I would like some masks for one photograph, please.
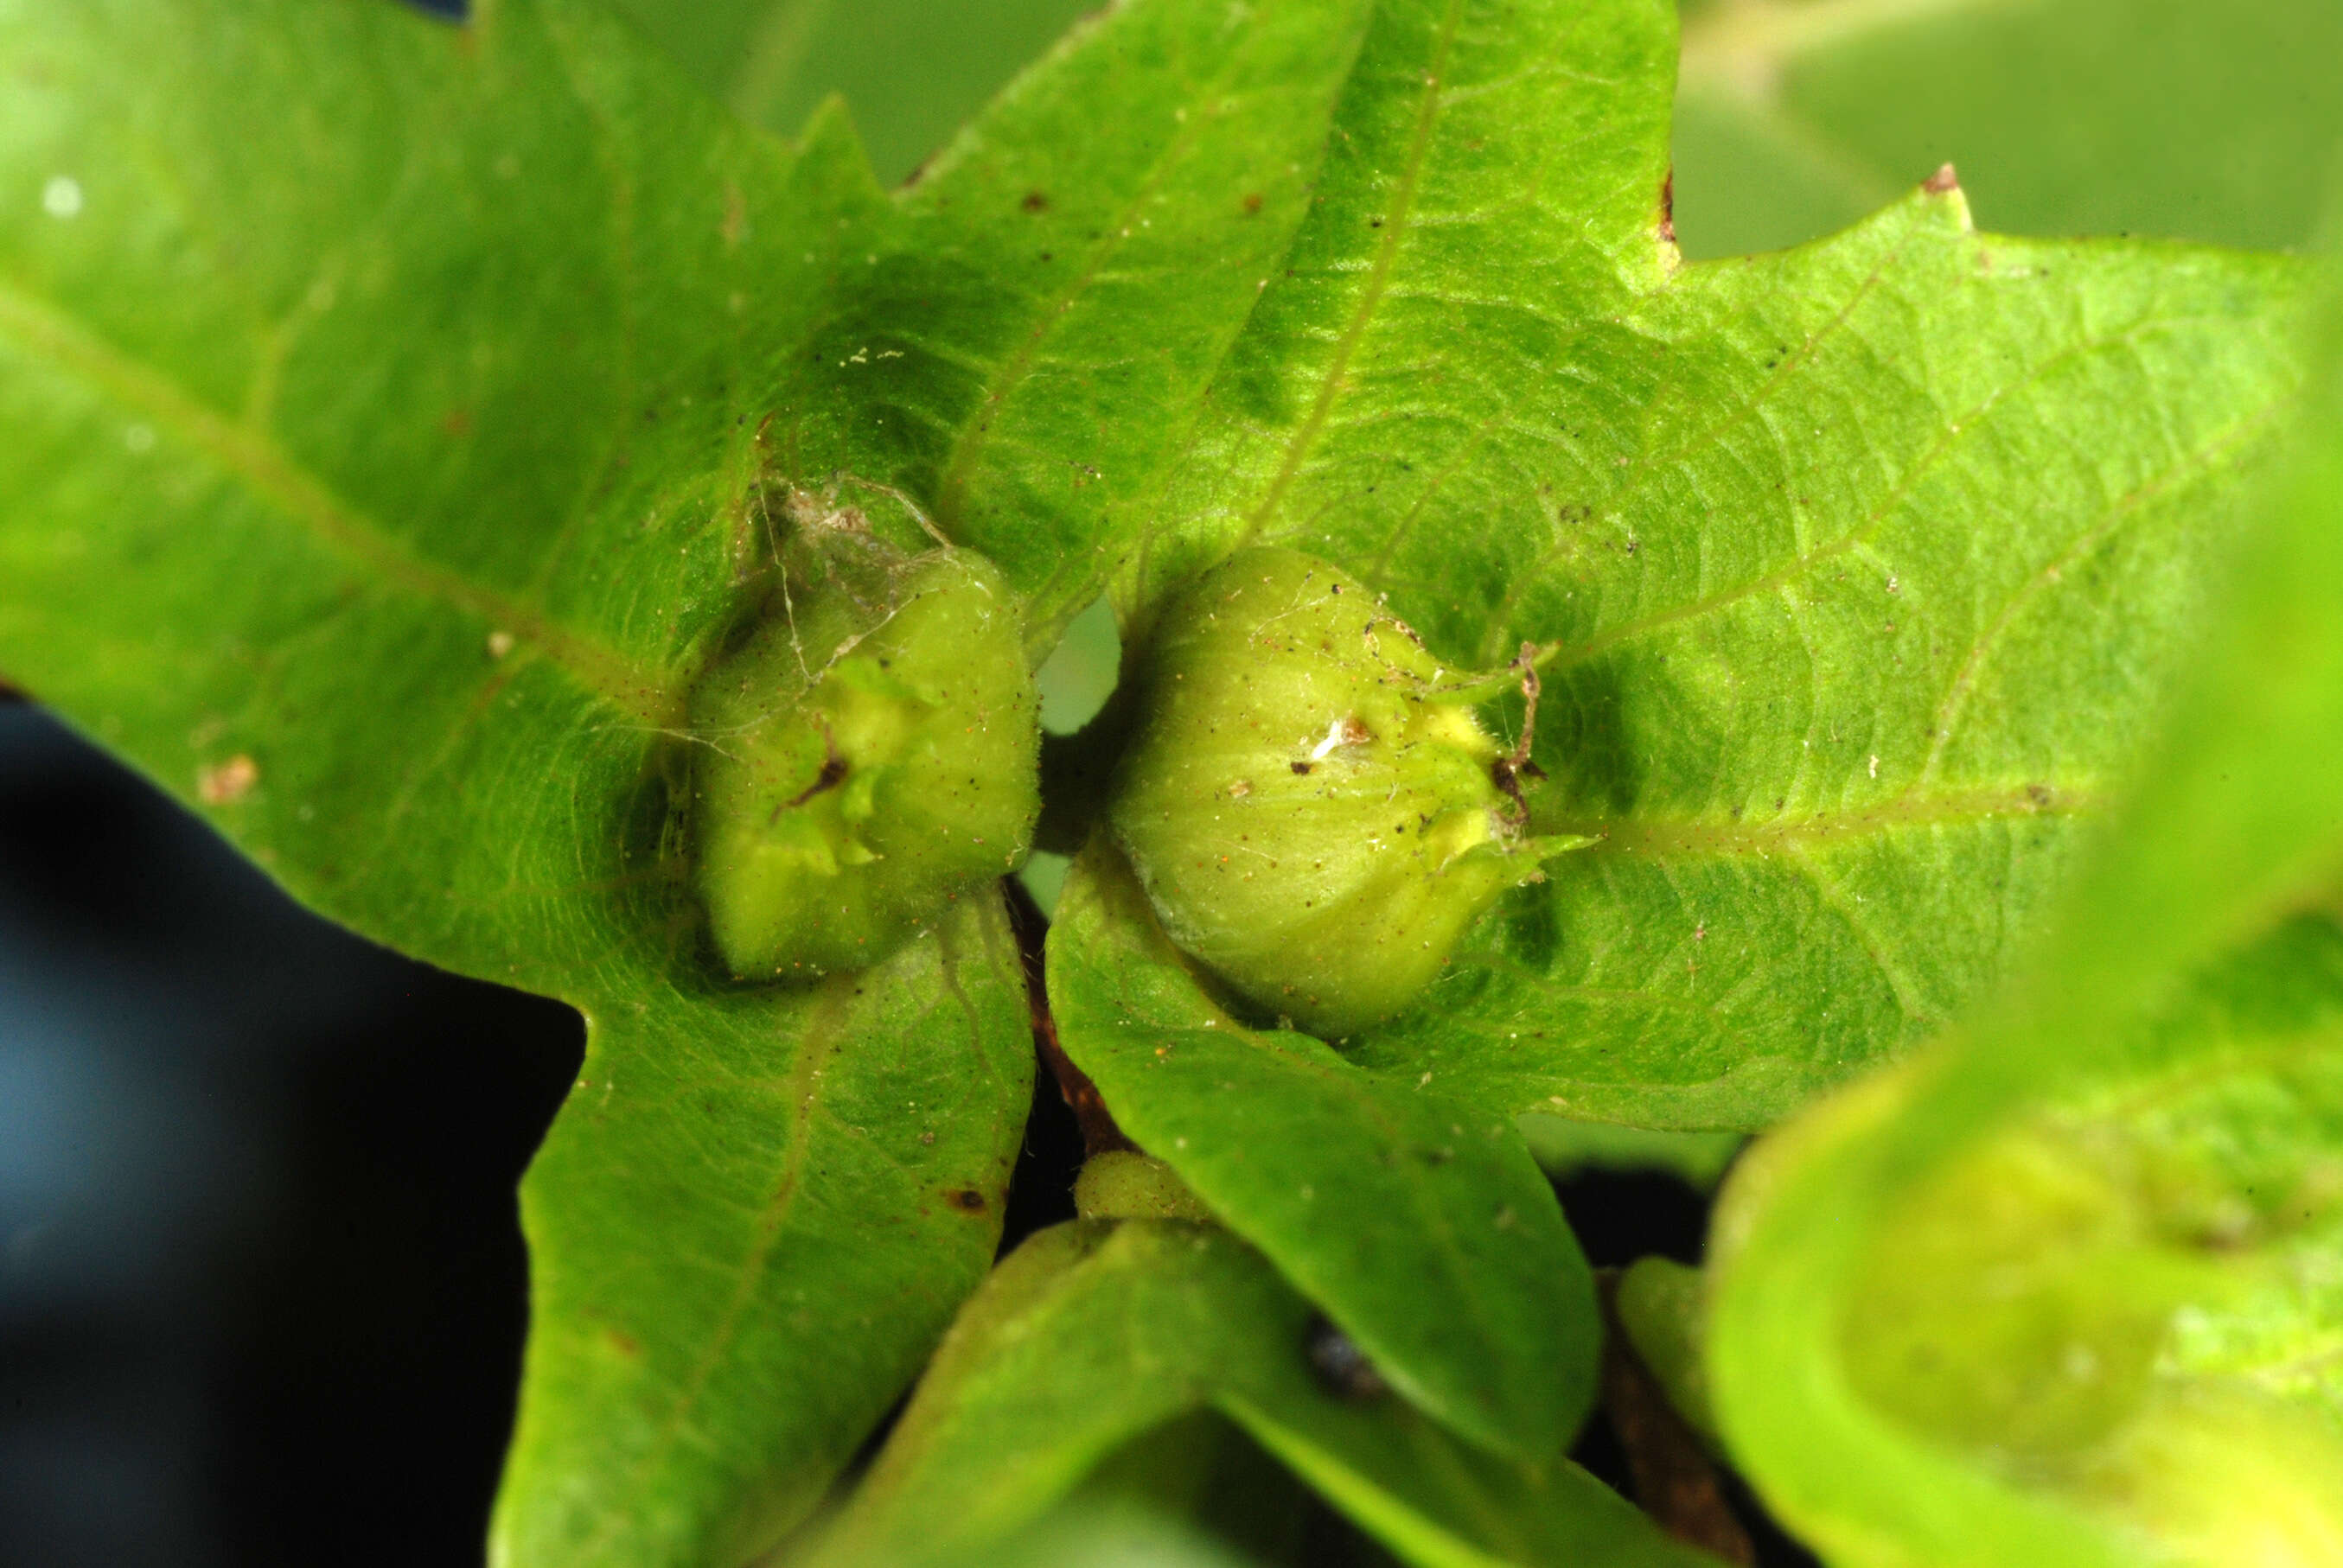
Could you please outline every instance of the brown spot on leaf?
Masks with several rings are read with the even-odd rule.
[[[439,427],[443,434],[451,438],[460,439],[469,436],[473,429],[473,417],[469,409],[459,407],[449,410],[440,418]]]
[[[1037,189],[1027,192],[1020,204],[1022,210],[1028,213],[1037,214],[1046,210],[1050,205],[1050,197],[1043,192]]]
[[[1676,237],[1673,216],[1673,170],[1672,166],[1664,177],[1660,192],[1658,232],[1664,243],[1674,245]]]
[[[1945,194],[1959,188],[1959,180],[1955,166],[1947,161],[1924,181],[1922,189],[1930,194]]]
[[[950,1191],[945,1195],[946,1201],[963,1213],[979,1214],[987,1211],[988,1204],[985,1196],[974,1188]]]
[[[252,757],[240,753],[217,765],[200,769],[196,779],[198,798],[206,805],[222,806],[235,803],[248,795],[259,779],[259,770]]]

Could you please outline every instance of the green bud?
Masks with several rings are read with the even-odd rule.
[[[979,555],[947,548],[908,558],[862,534],[833,539],[829,554],[800,548],[778,608],[706,674],[690,700],[697,881],[718,950],[731,972],[744,979],[816,974],[871,965],[939,918],[947,900],[972,885],[1014,869],[1027,853],[1038,809],[1038,701],[1024,656],[1018,608],[997,570]]]
[[[1289,549],[1254,548],[1241,553],[1195,584],[1164,612],[1141,678],[1135,739],[1115,782],[1108,817],[1172,940],[1245,997],[1314,1032],[1336,1039],[1406,1008],[1442,969],[1461,934],[1508,888],[1538,878],[1541,859],[1586,840],[1526,838],[1522,788],[1538,777],[1523,748],[1508,750],[1483,730],[1473,708],[1517,684],[1535,693],[1528,661],[1494,677],[1446,668],[1360,582],[1327,563]]]

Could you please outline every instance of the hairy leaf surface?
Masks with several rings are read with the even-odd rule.
[[[1007,91],[896,203],[896,220],[818,327],[775,437],[801,475],[842,471],[891,480],[925,498],[955,541],[986,551],[1029,596],[1036,658],[1098,591],[1149,521],[1147,489],[1196,417],[1200,393],[1239,333],[1302,217],[1326,136],[1329,103],[1355,50],[1364,0],[1285,0],[1237,9],[1197,0],[1147,0],[1105,13]]]
[[[1687,1127],[1755,1126],[1930,1032],[2000,974],[2165,680],[2170,648],[2193,620],[2236,479],[2263,451],[2294,378],[2282,329],[2295,271],[2284,263],[2163,246],[2036,244],[1973,234],[1957,189],[1924,190],[1843,236],[1778,258],[1683,266],[1664,239],[1662,207],[1672,26],[1659,6],[1394,3],[1380,6],[1334,114],[1332,149],[1287,262],[1232,349],[1117,589],[1127,623],[1141,633],[1161,594],[1244,542],[1285,543],[1331,557],[1367,578],[1446,658],[1484,668],[1534,642],[1544,665],[1535,827],[1604,839],[1500,906],[1414,1018],[1350,1041],[1358,1059],[1497,1108]]]
[[[880,201],[850,142],[820,136],[799,155],[728,124],[610,24],[569,0],[486,4],[461,31],[386,4],[105,0],[0,12],[0,668],[178,793],[318,910],[437,963],[572,1000],[591,1025],[585,1071],[523,1193],[536,1271],[528,1389],[498,1536],[501,1560],[699,1563],[744,1556],[804,1510],[903,1385],[990,1259],[1031,1078],[1021,986],[1004,917],[988,894],[880,975],[808,992],[733,988],[717,978],[677,869],[668,794],[682,692],[733,617],[764,547],[747,504],[759,419],[860,211]],[[253,135],[252,105],[266,104],[282,134]]]

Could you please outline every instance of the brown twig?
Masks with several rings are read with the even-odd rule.
[[[1044,945],[1049,921],[1021,881],[1013,877],[1007,879],[1010,918],[1018,941],[1025,979],[1032,1030],[1040,1060],[1058,1084],[1061,1098],[1074,1114],[1083,1138],[1086,1157],[1114,1151],[1134,1151],[1138,1146],[1120,1130],[1093,1081],[1068,1057],[1061,1046],[1044,984]]]
[[[1754,1544],[1727,1501],[1715,1467],[1627,1340],[1615,1312],[1616,1273],[1606,1270],[1598,1277],[1606,1330],[1603,1372],[1603,1407],[1626,1459],[1635,1502],[1673,1538],[1745,1568],[1756,1563]]]

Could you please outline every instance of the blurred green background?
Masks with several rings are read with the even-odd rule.
[[[2263,248],[2300,246],[2310,235],[2328,160],[2343,135],[2343,0],[1694,0],[1684,7],[1684,58],[1676,138],[1678,232],[1686,254],[1703,258],[1795,244],[1851,222],[1952,160],[1958,166],[1981,227],[2030,235],[2138,234]],[[882,179],[904,179],[982,102],[1091,7],[1069,0],[618,0],[654,38],[746,117],[788,134],[831,91],[848,99]]]

